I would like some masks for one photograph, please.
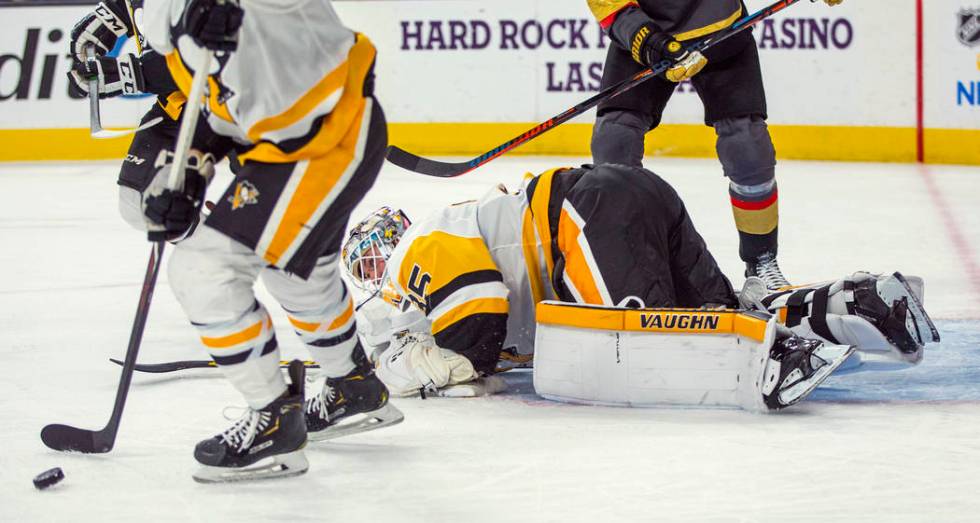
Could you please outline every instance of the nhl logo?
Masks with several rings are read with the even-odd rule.
[[[969,47],[980,45],[980,8],[975,8],[971,9],[963,9],[959,11],[957,15],[958,21],[957,35],[960,42]]]

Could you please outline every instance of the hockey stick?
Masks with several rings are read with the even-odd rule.
[[[141,364],[137,363],[134,367],[134,371],[149,373],[167,373],[190,369],[213,368],[217,368],[217,364],[212,360],[184,360],[150,364]],[[314,361],[308,360],[302,362],[307,369],[317,369],[321,367]],[[290,360],[280,360],[280,368],[288,368]],[[118,365],[124,365],[124,362],[110,357],[109,361]]]
[[[108,130],[103,128],[101,122],[99,97],[98,96],[98,77],[94,76],[88,80],[88,91],[90,106],[90,133],[93,138],[100,139],[106,139],[119,137],[135,133],[153,126],[161,122],[164,118],[160,117],[155,118],[144,124],[132,129],[114,130]],[[93,46],[87,46],[86,51],[87,61],[94,66],[96,59]]]
[[[417,156],[393,145],[388,146],[386,157],[388,161],[407,170],[426,175],[440,177],[455,177],[476,169],[511,150],[580,115],[607,99],[617,96],[643,82],[668,70],[675,63],[669,60],[664,60],[651,69],[647,69],[613,86],[607,88],[583,102],[532,128],[515,138],[469,161],[456,163],[437,161]],[[706,50],[755,25],[765,19],[799,1],[800,0],[781,0],[736,22],[731,26],[714,37],[701,41],[685,49],[689,52],[698,52]]]
[[[41,438],[44,444],[54,450],[87,453],[107,453],[113,448],[127,397],[150,305],[166,243],[165,239],[159,239],[151,231],[150,236],[154,243],[146,270],[138,307],[133,325],[112,413],[105,427],[98,431],[94,431],[61,424],[49,424],[42,429]],[[168,184],[169,189],[177,191],[182,190],[184,181],[184,170],[200,109],[200,105],[211,61],[211,52],[205,52],[201,64],[195,72],[180,127]]]

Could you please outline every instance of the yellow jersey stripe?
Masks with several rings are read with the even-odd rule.
[[[551,247],[552,240],[548,214],[548,209],[550,201],[552,180],[556,173],[565,168],[549,170],[539,176],[530,205],[530,209],[537,227],[538,235],[543,249],[549,282],[553,281],[554,262]]]
[[[270,131],[286,128],[300,120],[334,92],[343,87],[348,76],[350,68],[350,59],[341,64],[325,76],[290,107],[280,114],[256,122],[248,131],[248,137],[254,142],[260,141],[263,134]]]
[[[611,15],[631,5],[638,5],[636,0],[588,0],[588,5],[597,21],[601,22]]]
[[[170,93],[167,97],[165,103],[158,100],[157,102],[169,117],[173,120],[178,120],[182,111],[183,107],[186,102],[187,98],[182,92],[178,90]]]
[[[445,287],[462,275],[479,271],[499,271],[492,258],[486,245],[481,237],[464,237],[437,230],[428,234],[419,236],[412,240],[404,257],[406,261],[400,264],[397,280],[399,286],[413,297],[423,301],[429,296]],[[418,266],[415,281],[412,281],[412,274]]]
[[[732,25],[742,16],[743,11],[740,5],[734,14],[725,19],[710,25],[700,28],[673,35],[677,41],[683,41],[695,39],[711,34],[726,28]]]
[[[582,232],[564,208],[560,214],[557,239],[559,248],[565,260],[564,273],[578,291],[584,303],[599,305],[603,304],[602,296],[596,283],[596,275],[594,275],[578,240]]]
[[[492,313],[507,314],[509,310],[508,301],[503,298],[481,298],[464,303],[448,311],[444,314],[432,321],[431,333],[434,335],[465,318],[474,314],[487,313]]]
[[[366,105],[366,100],[363,95],[363,84],[374,62],[376,51],[370,40],[358,33],[357,38],[348,55],[348,72],[345,81],[343,93],[331,112],[325,116],[319,132],[304,145],[293,152],[287,152],[270,142],[262,141],[245,153],[239,155],[241,162],[254,161],[270,163],[292,163],[325,155],[335,149],[347,136],[355,121],[360,121]]]
[[[344,173],[354,158],[365,106],[362,99],[361,107],[353,127],[336,149],[320,157],[310,160],[295,191],[263,256],[270,264],[277,265],[280,259],[289,249]]]
[[[524,215],[522,221],[522,248],[527,269],[529,282],[534,303],[538,303],[544,299],[544,284],[540,275],[540,262],[538,256],[538,243],[535,236],[534,226],[534,222],[529,208],[525,208]]]

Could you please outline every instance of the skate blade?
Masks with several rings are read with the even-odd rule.
[[[309,464],[302,449],[289,453],[271,456],[249,466],[239,468],[225,467],[203,466],[192,476],[196,482],[208,484],[258,480],[295,476],[305,473],[309,469]]]
[[[901,298],[906,297],[908,304],[908,312],[911,318],[907,319],[907,328],[918,340],[920,345],[932,342],[940,342],[940,337],[937,328],[926,312],[917,294],[904,276],[898,271],[889,276],[881,279],[876,283],[876,290],[883,301],[890,307]]]
[[[389,403],[377,410],[361,414],[359,419],[346,422],[342,421],[337,424],[317,432],[308,432],[308,440],[313,441],[324,441],[359,433],[370,431],[397,424],[404,420],[404,416],[401,411]]]
[[[819,369],[807,380],[799,382],[779,392],[779,401],[785,408],[801,401],[807,397],[855,352],[856,347],[847,345],[825,345],[816,351],[815,355],[829,362]]]

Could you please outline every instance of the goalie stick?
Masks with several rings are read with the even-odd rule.
[[[607,99],[617,96],[643,82],[668,70],[675,63],[665,59],[652,68],[641,72],[615,85],[609,87],[588,99],[550,119],[532,128],[515,138],[469,161],[456,163],[437,161],[417,156],[393,145],[389,146],[386,153],[386,160],[407,170],[430,176],[443,177],[456,177],[471,171],[485,164],[509,151],[582,114]],[[713,37],[694,44],[686,48],[686,52],[700,52],[710,48],[745,30],[754,26],[763,20],[799,1],[800,0],[781,0],[739,20]]]
[[[138,353],[166,243],[165,239],[158,239],[152,231],[149,236],[154,242],[148,262],[136,315],[134,321],[111,416],[105,427],[96,431],[60,424],[48,424],[42,430],[40,436],[44,444],[54,450],[87,453],[107,453],[113,448],[135,366]],[[175,148],[168,186],[172,190],[182,190],[184,182],[184,170],[200,110],[200,106],[211,60],[211,52],[205,52],[199,66],[195,72],[184,111]]]
[[[153,373],[167,373],[190,369],[213,368],[217,368],[217,364],[212,360],[183,360],[176,361],[148,364],[135,363],[134,370],[138,372]],[[308,360],[302,362],[307,369],[317,369],[321,367],[314,361]],[[280,360],[280,368],[288,368],[290,361],[286,360]],[[109,358],[111,362],[121,366],[125,363],[119,359]]]

